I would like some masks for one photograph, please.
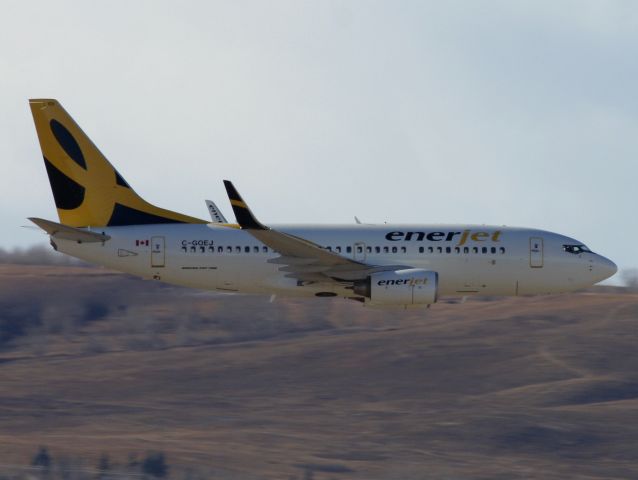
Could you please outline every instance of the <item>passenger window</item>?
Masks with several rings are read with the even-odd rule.
[[[253,248],[253,252],[255,253],[259,253],[259,248],[258,246],[254,246]]]
[[[235,249],[236,253],[241,253],[241,248],[240,246],[236,246]]]
[[[494,254],[495,254],[497,250],[496,247],[491,247],[491,253]]]
[[[437,247],[437,251],[438,253],[442,253],[443,251],[442,247]]]
[[[478,247],[474,247],[472,248],[473,252],[474,253],[478,253]]]
[[[456,247],[454,248],[455,252],[455,253],[459,254],[461,252],[460,247]]]
[[[232,248],[231,246],[228,246],[226,247],[227,253],[232,253]]]
[[[381,251],[381,248],[378,246],[375,247],[375,252],[378,253],[382,252]]]
[[[445,250],[447,254],[451,253],[451,247],[446,247]]]
[[[357,253],[363,253],[363,248],[361,246],[357,246]]]
[[[221,246],[219,246],[217,250],[218,250],[218,253],[223,253],[223,247]]]
[[[346,248],[346,252],[348,253],[352,253],[352,247],[348,246]]]
[[[484,254],[488,253],[488,248],[486,247],[482,247],[482,253]]]
[[[424,253],[424,247],[420,246],[418,251],[420,252],[418,253]]]
[[[397,247],[395,246],[393,247],[392,248],[392,253],[397,253]]]
[[[267,246],[263,246],[262,248],[262,252],[264,253],[268,253],[268,248]]]
[[[466,254],[470,253],[469,252],[469,247],[464,247],[463,249],[463,253]]]
[[[385,246],[383,248],[384,253],[389,253],[389,247]]]
[[[433,253],[434,250],[433,247],[429,246],[431,247],[428,247],[428,251],[429,253]]]
[[[249,246],[245,246],[244,251],[246,253],[250,253],[250,248]]]
[[[341,248],[342,247],[339,246],[335,247],[337,253],[341,253]]]
[[[367,247],[366,248],[367,253],[372,253],[372,247],[369,246]]]
[[[500,253],[503,254],[505,253],[505,249],[504,247],[500,247]]]
[[[329,246],[325,248],[327,249],[327,250],[331,252],[332,252],[332,248],[333,247]]]

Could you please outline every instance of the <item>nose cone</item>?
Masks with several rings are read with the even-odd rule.
[[[618,270],[616,264],[612,261],[602,256],[598,256],[597,260],[595,263],[595,270],[597,281],[598,282],[602,281],[616,274]]]

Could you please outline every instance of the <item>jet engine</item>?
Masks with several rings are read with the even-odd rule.
[[[382,305],[422,305],[431,304],[437,302],[438,284],[438,272],[421,269],[404,269],[400,270],[378,272],[368,276],[365,280],[355,283],[353,292],[365,297],[372,303]]]

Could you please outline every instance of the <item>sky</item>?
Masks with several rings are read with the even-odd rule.
[[[204,199],[213,199],[228,217],[233,218],[221,179],[231,179],[263,223],[353,223],[355,214],[364,222],[501,224],[540,228],[573,236],[626,269],[638,267],[631,239],[638,237],[635,212],[638,146],[638,12],[633,1],[379,1],[119,1],[2,1],[0,21],[0,160],[4,168],[0,188],[0,248],[25,247],[47,241],[39,232],[22,228],[29,216],[57,219],[28,104],[28,98],[57,98],[139,194],[154,204],[207,219]]]

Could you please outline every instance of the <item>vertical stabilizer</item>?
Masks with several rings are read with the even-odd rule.
[[[73,227],[108,226],[172,223],[207,223],[206,221],[157,207],[143,200],[129,185],[97,148],[59,103],[53,99],[31,99],[30,105],[54,198],[60,222]]]

